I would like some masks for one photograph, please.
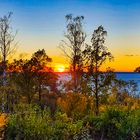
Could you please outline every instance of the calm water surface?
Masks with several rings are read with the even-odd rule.
[[[140,83],[140,74],[139,73],[131,72],[116,72],[117,78],[123,80],[127,81],[131,80],[135,80],[133,81]]]
[[[117,78],[125,81],[133,80],[138,84],[138,88],[140,92],[140,74],[139,73],[131,72],[116,72],[116,74]],[[66,73],[62,74],[60,74],[60,76],[59,80],[64,81],[69,81],[71,78],[70,74]]]

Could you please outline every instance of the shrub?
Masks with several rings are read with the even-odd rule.
[[[94,138],[95,137],[99,139],[104,139],[104,138],[112,140],[117,140],[119,139],[122,125],[123,120],[124,122],[125,117],[125,113],[124,113],[118,109],[116,108],[109,108],[106,110],[107,111],[103,113],[98,116],[94,116],[89,118],[89,122],[91,127],[91,132],[90,130],[91,136],[92,134]]]
[[[134,111],[129,114],[127,114],[127,116],[125,120],[123,122],[121,129],[121,134],[120,132],[121,136],[121,139],[123,140],[127,140],[131,139],[134,140],[140,138],[140,110],[136,110]]]
[[[7,129],[7,139],[11,140],[18,139],[23,139],[27,140],[29,139],[40,140],[51,137],[51,136],[53,133],[53,128],[51,126],[52,123],[50,118],[49,115],[49,111],[46,110],[42,111],[36,106],[32,106],[30,105],[25,109],[24,107],[24,109],[13,114],[9,115]]]
[[[20,105],[15,108],[15,110],[14,114],[9,114],[8,117],[8,121],[9,122],[5,121],[5,117],[1,118],[0,117],[0,122],[4,122],[4,127],[7,122],[6,137],[5,139],[10,140],[16,140],[14,139],[23,140],[21,139],[28,140],[32,139],[37,140],[70,140],[68,139],[75,140],[88,140],[92,139],[96,140],[100,139],[105,140],[105,139],[110,140],[134,140],[140,138],[140,110],[138,110],[126,112],[124,110],[120,110],[120,107],[110,107],[108,108],[98,116],[95,116],[94,113],[90,114],[85,117],[81,119],[77,119],[68,117],[66,113],[63,113],[59,111],[55,112],[54,116],[52,118],[50,111],[47,109],[41,110],[39,106],[33,105]]]
[[[45,110],[41,110],[38,106],[28,105],[24,106],[18,106],[14,114],[9,115],[8,120],[7,128],[6,133],[6,139],[9,140],[16,140],[14,139],[22,140],[20,139],[28,140],[32,139],[37,140],[56,140],[75,139],[79,139],[81,140],[85,138],[88,138],[88,131],[84,125],[82,120],[79,120],[75,121],[71,118],[68,118],[66,113],[56,112],[53,118],[52,117],[50,111],[46,109]]]
[[[66,94],[65,94],[61,97],[59,98],[57,102],[58,106],[62,112],[64,112],[69,116],[67,117],[71,117],[77,120],[82,118],[89,114],[89,110],[90,112],[93,105],[93,98],[88,98],[90,97],[77,93],[68,93]]]
[[[110,139],[118,140],[120,136],[120,132],[122,125],[123,122],[126,116],[125,117],[125,113],[116,108],[111,108],[109,109],[104,113],[102,117],[102,121],[101,126],[103,130],[101,131],[104,131],[105,136]]]

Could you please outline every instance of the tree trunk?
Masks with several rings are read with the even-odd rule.
[[[28,99],[28,104],[31,104],[31,98],[30,91],[28,94],[27,92],[28,97],[27,101]]]
[[[3,92],[4,93],[2,97],[2,112],[5,112],[5,104],[4,103],[5,102],[5,98],[4,97],[5,97],[5,94],[8,94],[6,93],[7,91],[6,91],[6,85],[8,84],[6,82],[7,73],[6,73],[6,56],[4,55],[3,57],[5,57],[3,58],[3,81],[2,84],[3,84],[4,92]],[[9,106],[7,105],[8,104],[8,100],[6,101],[6,106]],[[8,95],[6,95],[7,97]],[[7,98],[8,99],[8,98]]]
[[[6,95],[6,101],[7,99],[6,103],[6,107],[5,112],[9,113],[9,92],[7,90]]]
[[[41,103],[41,85],[40,83],[38,88],[39,98],[39,103]]]
[[[28,96],[28,104],[31,104],[31,98],[32,97]]]
[[[74,57],[73,70],[73,77],[74,87],[74,91],[76,94],[77,90],[77,79],[76,66],[75,58]]]
[[[95,114],[98,115],[99,113],[99,101],[98,88],[98,70],[97,63],[96,61],[95,72]]]
[[[97,84],[97,82],[98,84],[97,79],[95,79],[95,114],[98,115],[99,113],[99,102],[98,89]]]
[[[96,99],[95,103],[96,101],[95,113],[97,116],[99,113],[99,102],[98,95],[96,95]]]

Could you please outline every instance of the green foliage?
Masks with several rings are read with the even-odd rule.
[[[93,135],[96,135],[101,138],[102,136],[102,139],[106,138],[112,140],[112,139],[114,140],[118,140],[120,137],[121,130],[122,124],[125,118],[125,113],[124,113],[118,109],[116,108],[109,108],[106,112],[101,114],[98,116],[94,116],[89,118],[89,122],[92,128],[91,131]]]
[[[139,138],[140,130],[140,110],[136,110],[134,111],[129,114],[127,114],[127,117],[123,122],[121,129],[121,139],[124,140],[130,139],[134,140],[138,138]]]
[[[91,109],[93,105],[92,106],[93,102],[93,98],[91,97],[92,98],[88,98],[88,96],[82,94],[78,94],[77,92],[77,94],[73,93],[69,93],[65,94],[58,98],[57,103],[57,104],[61,111],[66,113],[69,116],[67,117],[71,117],[75,120],[81,119],[88,115],[92,110]]]
[[[125,112],[116,107],[111,107],[109,108],[104,112],[97,116],[93,115],[94,114],[89,115],[82,119],[76,120],[72,119],[74,118],[69,118],[66,113],[63,113],[59,111],[56,112],[52,118],[50,111],[47,109],[41,110],[39,106],[33,105],[23,105],[23,104],[16,107],[15,106],[14,114],[9,115],[8,120],[8,122],[6,132],[6,139],[9,140],[16,140],[14,139],[22,140],[20,139],[28,140],[32,139],[37,140],[70,140],[68,139],[75,140],[82,140],[99,139],[106,140],[104,139],[113,140],[134,140],[139,138],[140,130],[140,111],[138,110],[127,112]]]
[[[110,139],[118,140],[118,139],[120,135],[120,130],[122,126],[122,122],[123,122],[125,118],[125,114],[123,112],[116,108],[112,108],[108,110],[104,113],[102,117],[101,127],[103,130],[101,131],[104,131],[105,136],[109,138]]]
[[[98,139],[119,140],[137,140],[140,136],[140,110],[138,110],[127,112],[123,111],[116,107],[112,107],[110,108],[109,108],[103,113],[98,116],[88,116],[88,117],[85,121],[89,123],[90,127],[90,133],[91,137],[93,137]]]
[[[15,113],[10,115],[9,115],[6,133],[6,139],[8,140],[12,140],[19,139],[17,140],[23,139],[27,140],[31,139],[38,140],[45,140],[50,139],[54,140],[76,139],[80,139],[80,137],[88,137],[87,131],[84,127],[82,119],[74,122],[70,117],[69,119],[65,113],[63,114],[60,112],[56,112],[56,113],[53,119],[52,116],[51,118],[50,111],[46,109],[42,111],[38,106],[28,105],[21,105],[17,107],[16,106]]]
[[[33,139],[38,140],[48,138],[53,134],[53,129],[50,124],[51,124],[50,114],[47,110],[41,111],[39,107],[30,105],[28,106],[21,107],[23,106],[18,107],[17,112],[13,114],[10,115],[8,120],[7,131],[7,139],[26,139],[24,140]]]

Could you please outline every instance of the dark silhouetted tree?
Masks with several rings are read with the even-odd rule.
[[[133,71],[136,72],[140,73],[140,67],[138,67]]]
[[[89,45],[86,45],[86,47],[83,53],[85,57],[85,65],[87,66],[88,74],[88,81],[91,83],[89,84],[90,90],[92,95],[95,95],[95,114],[98,115],[99,111],[99,97],[101,93],[101,89],[106,85],[104,84],[108,84],[110,81],[107,81],[107,79],[109,80],[109,77],[105,78],[106,76],[100,70],[100,68],[104,62],[108,59],[111,60],[112,58],[112,56],[110,52],[108,51],[106,46],[105,45],[105,37],[107,34],[107,33],[102,26],[100,26],[95,30],[94,31],[92,35],[91,42],[93,44]]]
[[[85,32],[83,30],[83,23],[84,17],[82,16],[73,17],[70,13],[70,15],[66,15],[67,27],[66,25],[67,31],[65,34],[65,38],[66,37],[68,41],[63,41],[61,45],[61,48],[69,60],[72,74],[72,78],[73,88],[74,92],[78,92],[80,87],[81,78],[81,74],[83,70],[83,65],[82,52],[82,48],[84,44],[86,36]]]
[[[33,70],[35,73],[37,87],[39,98],[39,102],[41,102],[41,98],[42,88],[46,86],[50,86],[50,87],[54,89],[52,90],[56,90],[56,85],[55,87],[56,83],[55,85],[57,79],[56,75],[53,73],[52,68],[47,64],[51,64],[49,63],[53,61],[52,60],[46,53],[44,49],[40,50],[39,50],[33,54],[31,60],[33,63]],[[53,83],[52,81],[51,79],[53,79]]]
[[[10,12],[9,14],[4,16],[0,18],[0,50],[2,63],[3,75],[3,84],[5,87],[6,83],[6,72],[8,57],[13,51],[15,47],[14,41],[15,37],[15,34],[13,34],[11,24],[11,17],[12,13]],[[4,103],[2,106],[2,110],[4,111]],[[7,96],[7,101],[8,99],[8,94]],[[3,99],[4,101],[4,98]]]
[[[17,60],[16,60],[11,64],[11,68],[10,68],[12,72],[13,78],[15,81],[18,87],[19,87],[22,94],[22,95],[27,97],[28,103],[32,103],[31,102],[35,94],[38,93],[38,98],[40,104],[41,102],[42,89],[43,89],[49,86],[50,90],[56,91],[56,82],[57,78],[55,74],[53,72],[50,66],[48,65],[52,60],[46,53],[44,49],[41,50],[39,50],[32,55],[31,59],[27,60],[21,60],[23,59]]]
[[[36,85],[35,76],[35,72],[33,70],[33,62],[30,60],[25,60],[19,59],[21,60],[14,60],[14,61],[11,65],[11,67],[13,79],[16,84],[17,88],[18,88],[20,93],[22,94],[20,95],[27,97],[27,100],[29,104],[30,104],[33,98],[33,96],[35,93],[35,83]]]
[[[6,16],[2,16],[4,17],[0,18],[0,45],[1,59],[3,63],[3,74],[5,78],[6,72],[6,64],[8,56],[14,51],[15,47],[16,44],[14,44],[15,36],[16,35],[12,33],[12,28],[10,24],[11,24],[11,17],[12,13],[11,12]]]

